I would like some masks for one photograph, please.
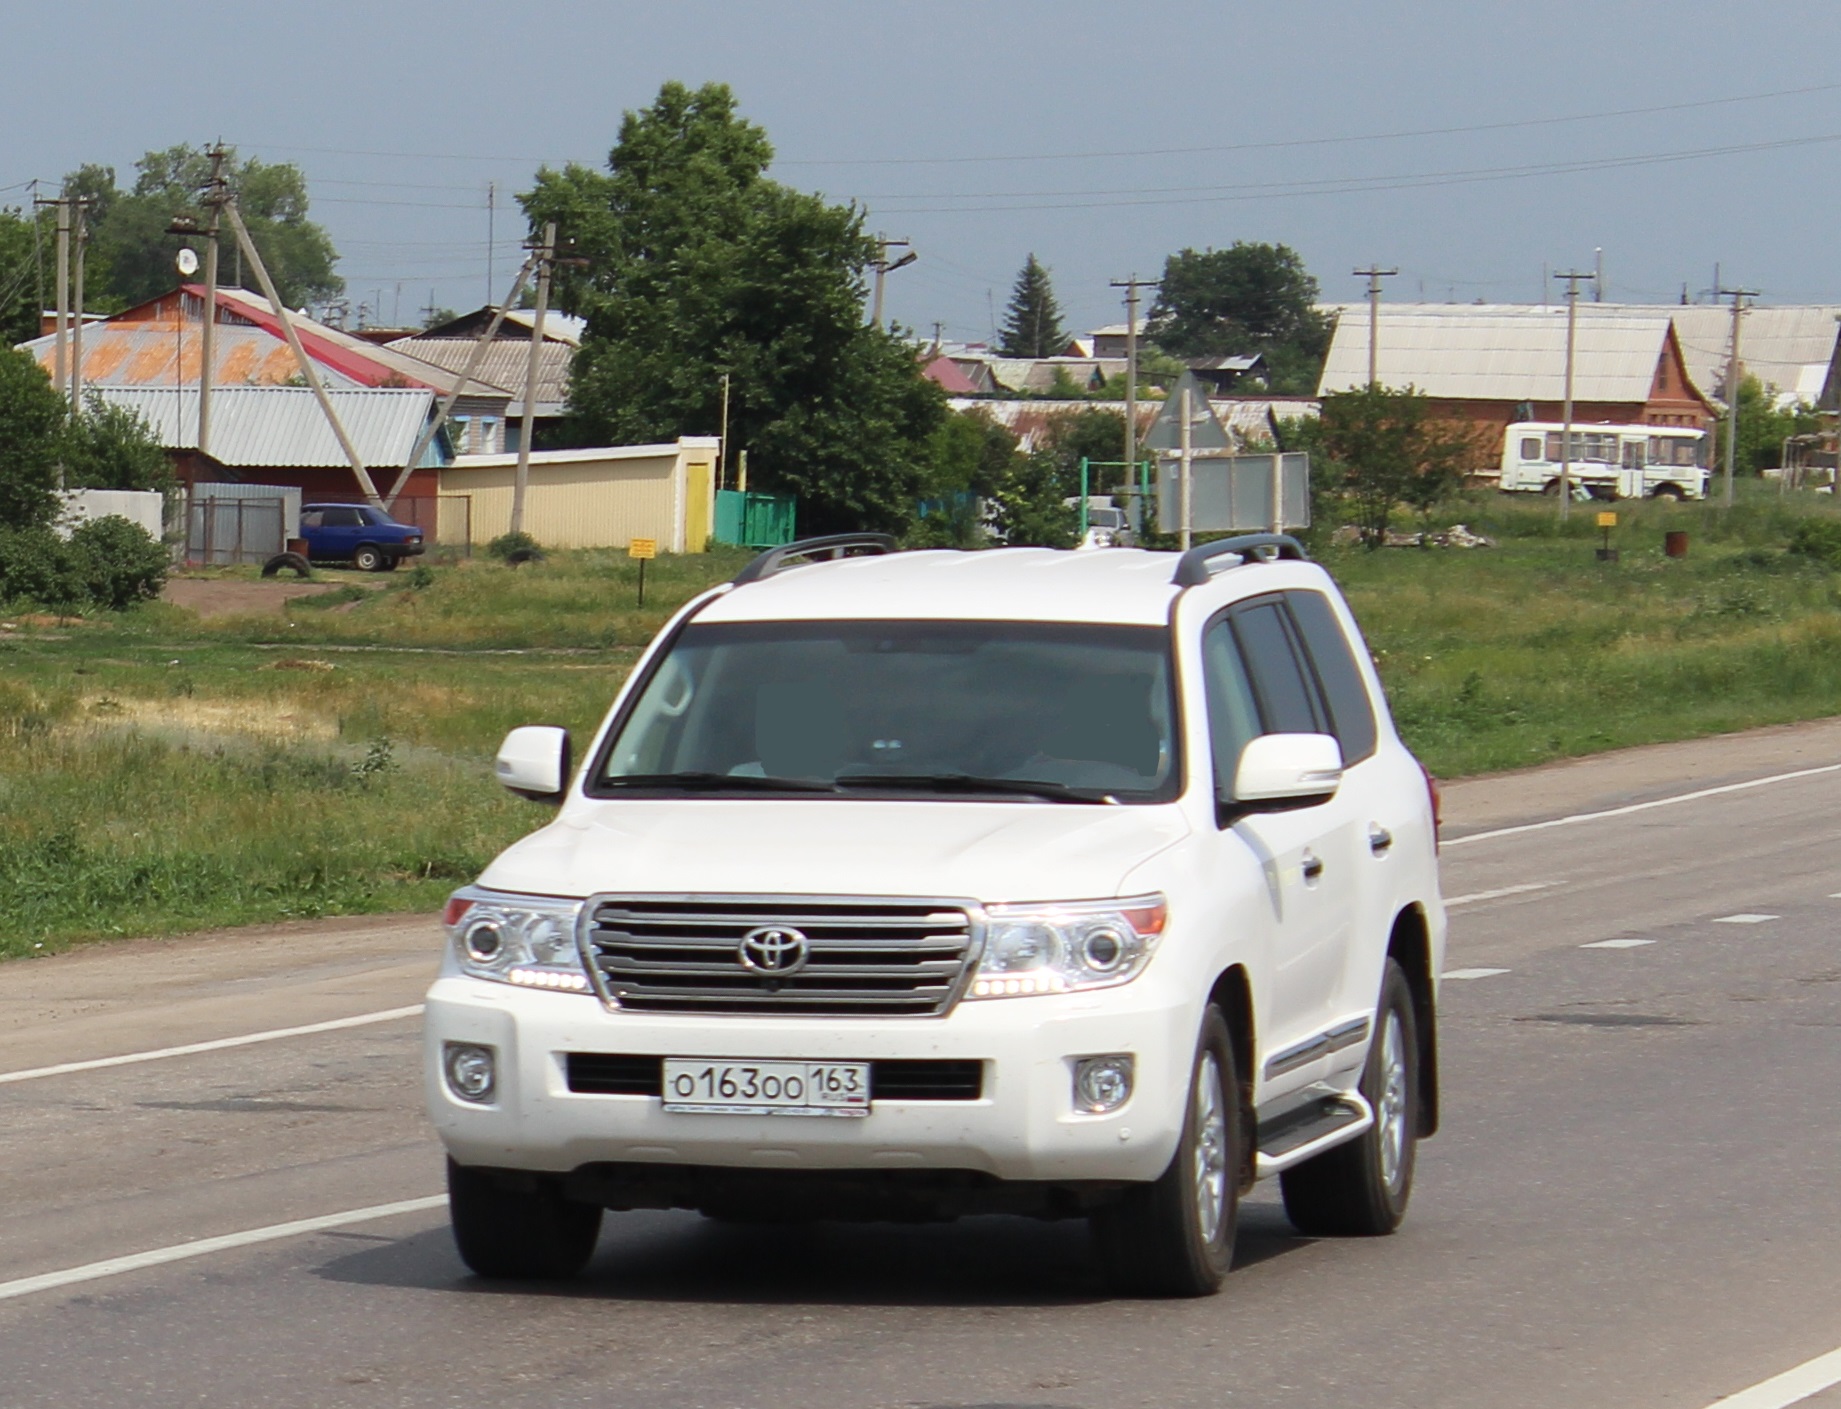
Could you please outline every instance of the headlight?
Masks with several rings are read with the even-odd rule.
[[[469,887],[456,893],[449,901],[443,918],[462,971],[473,977],[555,991],[587,993],[592,991],[577,948],[576,929],[582,903],[576,900],[507,894]]]
[[[967,996],[974,999],[1040,995],[1115,986],[1135,978],[1148,962],[1166,923],[1167,907],[1161,894],[1117,900],[989,907],[987,937]]]

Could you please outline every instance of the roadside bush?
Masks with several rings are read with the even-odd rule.
[[[29,601],[51,608],[74,608],[87,598],[83,577],[71,545],[46,527],[0,529],[0,599]]]
[[[88,521],[74,529],[67,546],[87,600],[93,605],[120,611],[135,603],[156,598],[164,585],[169,564],[168,550],[141,527],[117,515]]]
[[[0,529],[0,598],[30,601],[54,609],[97,607],[116,611],[158,595],[167,572],[167,550],[138,526],[115,515],[81,524],[66,541],[47,528]]]
[[[1841,520],[1811,517],[1803,519],[1794,526],[1789,537],[1789,551],[1813,559],[1829,567],[1841,569]]]
[[[514,567],[524,563],[544,561],[544,554],[536,540],[528,534],[520,531],[504,534],[490,541],[487,547],[487,554],[493,559]]]

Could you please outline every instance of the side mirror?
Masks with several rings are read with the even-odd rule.
[[[1233,797],[1223,800],[1223,805],[1238,813],[1282,811],[1328,803],[1337,793],[1344,768],[1339,742],[1332,736],[1320,734],[1269,734],[1254,739],[1244,747],[1235,771]]]
[[[513,729],[506,737],[496,757],[495,774],[499,782],[510,791],[528,799],[559,804],[568,785],[571,771],[572,745],[569,731],[553,726],[526,726]]]

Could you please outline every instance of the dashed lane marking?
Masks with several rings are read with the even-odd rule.
[[[219,1252],[402,1214],[431,1210],[446,1205],[445,1194],[382,1204],[216,1236],[0,1283],[0,1301]]]
[[[1755,913],[1748,912],[1719,917],[1713,920],[1714,923],[1752,925],[1776,920],[1781,917],[1773,914]]]
[[[1585,949],[1598,949],[1613,950],[1630,949],[1654,944],[1655,940],[1635,938],[1616,938],[1583,944],[1577,947]]]
[[[1444,840],[1442,845],[1446,849],[1503,837],[1518,835],[1594,821],[1631,815],[1655,809],[1803,778],[1841,772],[1841,764],[1830,764],[1709,788],[1600,811],[1570,815],[1538,822],[1496,829]]]
[[[1753,1386],[1716,1401],[1709,1409],[1783,1409],[1807,1400],[1841,1383],[1841,1349],[1836,1349]]]
[[[1478,968],[1465,968],[1445,971],[1441,977],[1448,980],[1468,980],[1481,979],[1505,974],[1511,971],[1505,968],[1494,968],[1480,967]]]
[[[1552,883],[1525,883],[1517,885],[1445,899],[1444,904],[1447,909],[1509,897],[1550,888]]]
[[[0,1073],[0,1085],[244,1046],[392,1021],[422,1014],[423,1005],[416,1004],[333,1020],[109,1057]]]

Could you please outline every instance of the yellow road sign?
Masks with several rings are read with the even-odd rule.
[[[1596,520],[1597,526],[1602,529],[1614,528],[1617,524],[1617,513],[1613,511],[1602,511],[1597,513]]]
[[[641,560],[655,559],[657,555],[657,540],[652,538],[633,538],[629,540],[628,551],[629,558]]]

